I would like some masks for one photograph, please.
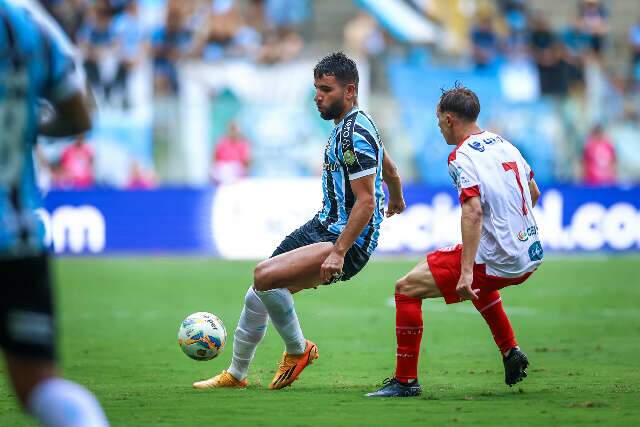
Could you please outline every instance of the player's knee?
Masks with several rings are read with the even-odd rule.
[[[258,291],[265,291],[271,289],[271,281],[269,270],[267,263],[264,261],[259,263],[254,270],[254,288]]]
[[[405,294],[408,289],[410,284],[409,283],[408,278],[404,277],[396,281],[395,288],[395,293],[400,294]]]

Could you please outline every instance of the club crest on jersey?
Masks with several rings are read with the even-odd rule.
[[[353,165],[355,163],[356,159],[355,153],[351,150],[345,151],[343,155],[345,163],[349,166]]]

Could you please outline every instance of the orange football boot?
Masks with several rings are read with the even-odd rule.
[[[290,355],[286,352],[284,352],[282,360],[279,364],[278,369],[272,381],[269,386],[269,389],[280,389],[291,385],[299,376],[302,371],[316,359],[319,357],[318,348],[313,342],[306,340],[306,345],[304,353],[297,355]]]
[[[218,388],[243,388],[247,387],[248,383],[247,379],[238,380],[226,370],[223,370],[220,374],[206,380],[200,381],[193,383],[193,387],[197,389],[202,390]]]

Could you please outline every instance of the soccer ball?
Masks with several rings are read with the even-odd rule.
[[[218,356],[222,351],[225,345],[227,337],[226,330],[221,319],[211,313],[203,312],[197,312],[188,316],[181,324],[178,333],[178,343],[185,354],[189,357],[195,360],[202,361],[210,360]]]

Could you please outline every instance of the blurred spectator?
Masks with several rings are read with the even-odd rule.
[[[344,28],[344,43],[346,52],[350,55],[360,58],[366,58],[370,66],[370,79],[372,88],[384,88],[389,86],[386,80],[386,62],[384,54],[387,50],[387,48],[392,46],[393,41],[370,14],[362,12],[349,21],[348,21]]]
[[[77,36],[79,46],[84,56],[87,76],[94,90],[98,95],[102,95],[106,100],[110,100],[114,89],[124,90],[126,72],[123,63],[118,60],[116,37],[112,23],[112,16],[108,3],[103,0],[95,3],[90,10],[90,14],[84,26],[80,30]]]
[[[299,32],[310,17],[310,3],[306,0],[255,0],[252,2],[254,10],[261,12],[260,23],[257,23],[257,28],[262,28],[263,34],[263,43],[257,59],[260,62],[269,64],[288,61],[298,56],[304,46],[304,41]]]
[[[636,82],[640,82],[640,18],[637,23],[630,28],[629,35],[629,42],[632,50],[631,65],[631,71],[632,80]]]
[[[114,32],[117,44],[117,56],[120,62],[119,66],[122,70],[125,85],[131,73],[143,63],[147,57],[149,50],[149,33],[141,17],[137,0],[130,0],[127,4],[122,14],[115,17],[113,23]],[[129,103],[127,91],[123,90],[123,105],[126,109]]]
[[[527,44],[528,28],[528,19],[525,0],[500,0],[499,3],[500,9],[503,15],[508,31],[507,44],[509,52],[520,53],[523,47]]]
[[[264,12],[266,21],[268,26],[273,28],[282,29],[286,28],[291,29],[298,29],[310,19],[310,4],[308,0],[263,0],[264,4]]]
[[[521,32],[525,31],[527,26],[527,21],[526,0],[499,0],[499,5],[510,31]]]
[[[58,180],[58,185],[62,181],[69,184],[73,188],[80,189],[92,187],[94,183],[94,173],[93,169],[94,161],[94,154],[92,149],[85,141],[85,136],[79,136],[72,144],[66,147],[62,153],[60,161],[61,173],[54,171],[54,180]]]
[[[135,160],[131,161],[131,166],[129,180],[127,188],[131,190],[137,190],[150,189],[155,187],[155,179],[154,174],[150,171],[143,168],[139,162]]]
[[[499,37],[495,30],[492,17],[486,12],[479,15],[476,24],[471,30],[470,37],[472,45],[472,56],[476,66],[481,68],[493,64],[497,58],[499,53]]]
[[[565,61],[564,48],[553,33],[547,20],[540,14],[536,14],[531,21],[531,47],[533,56],[538,68],[540,83],[540,90],[543,95],[565,96],[568,92],[569,80],[569,71],[567,62]]]
[[[583,178],[583,182],[588,185],[610,185],[616,183],[616,155],[615,148],[608,136],[605,134],[601,125],[596,125],[588,137],[584,148],[583,159],[583,165],[584,171]]]
[[[129,3],[137,1],[135,0],[107,0],[107,2],[110,8],[113,15],[117,15],[121,13],[128,7]]]
[[[376,20],[369,13],[362,12],[352,19],[345,25],[344,32],[345,50],[350,53],[358,57],[374,57],[381,54],[384,50],[386,46],[385,37]]]
[[[220,139],[216,145],[212,161],[211,177],[215,183],[228,183],[233,182],[248,175],[248,170],[250,162],[250,144],[240,133],[237,124],[233,122],[229,126],[227,134]]]
[[[77,35],[85,20],[88,13],[89,1],[87,0],[41,0],[42,4],[45,8],[58,22],[67,35],[73,40],[75,41]]]
[[[270,32],[265,37],[263,45],[258,57],[258,62],[269,64],[288,61],[296,57],[302,50],[304,43],[300,35],[292,30],[283,30],[280,32]]]
[[[580,18],[576,17],[564,29],[561,34],[561,39],[565,49],[565,56],[568,67],[570,85],[582,85],[584,82],[584,57],[590,46],[590,39],[588,35],[584,33],[581,26],[582,22]]]
[[[187,55],[191,46],[192,38],[192,34],[186,25],[186,19],[184,7],[179,0],[169,0],[167,5],[166,20],[165,25],[155,31],[152,37],[153,67],[154,65],[154,87],[157,93],[164,94],[175,94],[178,89],[177,63]]]
[[[605,37],[609,30],[607,22],[607,14],[603,4],[602,4],[600,0],[582,0],[579,4],[578,10],[579,16],[582,22],[582,26],[584,31],[589,37],[591,49],[596,53],[599,53],[603,47]]]
[[[226,57],[237,56],[255,57],[260,47],[261,38],[257,30],[247,25],[239,10],[231,0],[214,0],[209,10],[204,12],[205,16],[202,25],[195,38],[193,54],[202,58],[207,61],[219,60]]]

